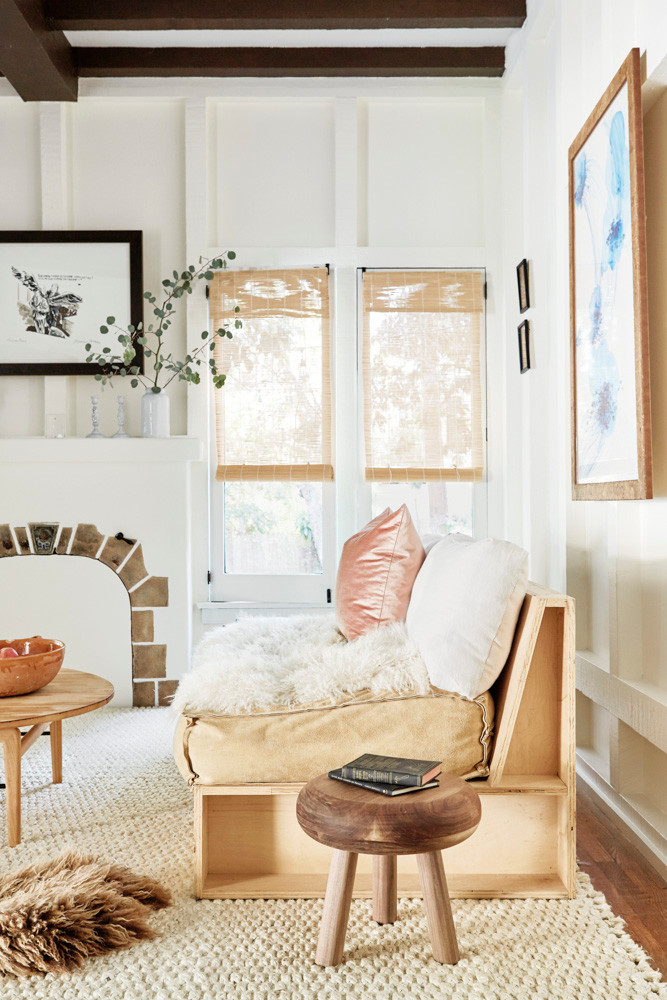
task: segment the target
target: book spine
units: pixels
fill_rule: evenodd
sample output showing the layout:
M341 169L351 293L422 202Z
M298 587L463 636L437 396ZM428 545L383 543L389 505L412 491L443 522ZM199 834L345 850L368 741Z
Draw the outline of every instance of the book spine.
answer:
M410 775L404 772L392 771L382 771L378 770L345 766L341 768L341 775L350 780L381 782L380 783L414 787L413 786L422 784L422 776L415 774Z
M367 789L385 795L391 796L391 789L379 788L375 783L365 780L360 780L347 777L332 771L328 776L333 779Z

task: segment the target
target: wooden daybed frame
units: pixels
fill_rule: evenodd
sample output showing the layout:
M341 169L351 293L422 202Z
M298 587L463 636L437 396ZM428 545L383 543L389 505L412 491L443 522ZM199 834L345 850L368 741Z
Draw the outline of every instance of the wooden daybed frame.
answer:
M472 838L448 850L446 859L448 884L452 897L574 897L575 888L574 602L571 598L531 583L519 618L508 663L493 688L496 710L496 733L488 778L474 781L482 800L482 822ZM280 784L208 785L194 783L195 843L195 893L198 898L284 898L324 896L331 852L305 835L296 822L295 802L302 783ZM422 895L414 857L400 857L398 863L398 893L404 896ZM356 897L371 897L371 857L360 855L354 891Z

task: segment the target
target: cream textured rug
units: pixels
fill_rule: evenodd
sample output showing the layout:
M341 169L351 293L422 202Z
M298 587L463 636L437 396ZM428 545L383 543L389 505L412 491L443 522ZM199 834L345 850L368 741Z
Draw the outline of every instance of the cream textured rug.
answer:
M268 1000L361 998L451 1000L613 1000L667 996L667 989L586 876L580 876L578 899L571 901L453 901L462 960L456 967L439 966L431 957L421 900L399 900L399 923L381 928L370 921L370 901L353 901L346 946L346 965L326 970L312 964L322 906L321 901L195 901L192 897L192 856L191 793L176 770L171 753L171 717L167 709L105 709L63 723L63 785L51 785L48 739L40 739L24 758L23 843L15 849L6 848L4 802L0 814L1 871L7 872L73 847L152 876L173 892L174 905L150 918L157 938L88 962L73 974L0 979L0 1000L148 1000L211 1000L221 998Z

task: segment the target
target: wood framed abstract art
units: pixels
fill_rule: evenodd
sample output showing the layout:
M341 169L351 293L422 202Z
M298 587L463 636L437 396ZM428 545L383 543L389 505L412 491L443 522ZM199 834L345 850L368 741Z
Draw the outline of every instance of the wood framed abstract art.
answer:
M573 498L584 500L643 499L652 497L652 479L643 146L640 49L632 50L569 149L570 308L571 332L572 452Z
M6 231L0 233L0 375L92 375L103 370L101 366L86 363L86 342L97 351L103 350L99 329L112 305L119 325L138 324L142 318L142 231ZM143 366L141 356L135 363Z

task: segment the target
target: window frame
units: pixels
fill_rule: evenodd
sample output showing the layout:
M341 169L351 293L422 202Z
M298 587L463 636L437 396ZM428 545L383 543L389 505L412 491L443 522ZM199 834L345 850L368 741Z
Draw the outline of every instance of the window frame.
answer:
M365 252L373 259L366 265L359 260L367 254L341 257L332 248L330 258L338 261L329 265L331 375L333 390L333 449L334 481L323 483L323 573L315 575L237 575L224 573L224 484L215 480L217 457L215 445L215 400L210 386L208 395L210 440L208 452L209 536L209 602L217 605L278 606L287 614L290 608L320 607L333 602L337 564L345 540L371 518L371 484L365 481L364 454L362 344L363 300L361 286L363 271L371 270L406 272L412 270L474 270L481 271L486 289L487 267L467 260L468 254L449 251L435 255L424 265L415 260L415 250L394 251L386 255L377 250ZM480 346L484 475L481 480L473 484L473 533L476 538L486 537L488 530L488 416L487 344L488 304L485 300ZM257 270L309 266L316 266L313 250L272 250L265 264L255 266ZM244 262L243 270L254 269Z

